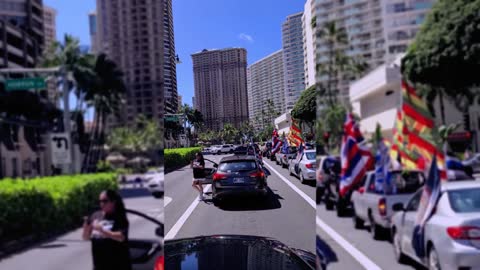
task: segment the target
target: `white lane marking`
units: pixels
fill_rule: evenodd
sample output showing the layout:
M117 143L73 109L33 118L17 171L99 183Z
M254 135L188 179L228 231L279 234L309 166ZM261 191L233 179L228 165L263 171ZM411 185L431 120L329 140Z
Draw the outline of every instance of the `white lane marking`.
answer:
M173 199L170 197L165 196L164 199L164 207L166 207Z
M286 178L282 175L270 165L268 163L264 163L268 168L276 174L277 174L277 176L289 186L303 198L305 199L307 203L311 205L315 210L316 208L316 202L302 191L292 183Z
M316 219L316 224L324 231L330 236L356 260L366 269L371 270L381 270L381 268L372 261L365 255L357 249L351 244L346 240L338 233L324 222L317 216ZM273 171L283 181L302 197L314 208L316 209L317 206L315 201L312 199L297 187L282 175L269 164L265 163L265 165Z
M331 237L356 260L366 269L371 270L381 270L381 268L360 251L357 249L345 239L333 229L324 222L317 216L316 221L317 226L319 227Z
M187 209L177 221L167 234L164 239L167 240L173 239L179 231L184 224L188 218L193 212L199 203L199 197L198 195L195 199ZM208 192L211 186L210 184L205 186L203 191L204 193Z

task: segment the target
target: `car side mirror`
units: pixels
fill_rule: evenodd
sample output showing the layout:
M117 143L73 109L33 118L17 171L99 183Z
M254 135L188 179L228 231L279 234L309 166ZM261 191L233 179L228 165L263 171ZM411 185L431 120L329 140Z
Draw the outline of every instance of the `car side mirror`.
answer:
M155 231L155 234L159 237L164 237L164 225L161 225L163 226L159 226Z
M405 211L404 207L402 203L397 203L392 206L392 210L395 212Z

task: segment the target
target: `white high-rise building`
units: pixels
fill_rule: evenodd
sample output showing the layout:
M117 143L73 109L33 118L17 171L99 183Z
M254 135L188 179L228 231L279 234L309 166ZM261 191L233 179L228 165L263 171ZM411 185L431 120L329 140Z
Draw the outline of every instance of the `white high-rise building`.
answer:
M281 112L286 112L292 109L300 96L302 91L305 90L305 80L304 57L303 34L303 21L302 23L303 12L301 12L288 16L282 27L283 58L284 66L284 76L285 98L285 109Z
M254 127L259 129L268 122L268 123L273 125L273 121L276 116L272 116L272 119L268 119L270 112L272 106L268 104L273 104L273 109L278 113L283 113L285 101L283 58L283 51L279 50L266 57L265 57L250 65L247 69L247 84L248 102L249 118Z
M346 30L350 45L340 47L349 56L361 59L366 62L371 70L393 59L395 55L406 51L407 47L413 40L426 14L430 9L434 0L347 0L343 1L329 0L315 0L314 9L317 31L321 29L326 22L336 21L337 28L342 28ZM316 60L318 65L326 64L329 59L328 54L329 49L326 40L317 35L316 42ZM340 99L348 103L348 94L350 79L339 74L337 81L337 86L340 91ZM327 76L316 74L318 83L326 82Z
M306 2L302 19L303 27L303 38L304 60L305 88L315 85L316 81L316 66L315 47L316 43L315 42L316 20L314 12L315 10L315 0L307 0Z

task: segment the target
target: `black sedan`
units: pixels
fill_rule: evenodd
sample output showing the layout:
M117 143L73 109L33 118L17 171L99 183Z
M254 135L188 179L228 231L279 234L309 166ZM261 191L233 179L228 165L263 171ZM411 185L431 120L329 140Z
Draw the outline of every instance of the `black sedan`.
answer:
M316 269L316 259L315 255L307 251L292 248L274 239L264 237L252 236L230 235L216 235L174 240L165 241L165 269L190 270L208 269L211 270L221 270L225 269L234 270L306 270L312 270Z
M260 195L265 198L267 197L267 177L263 169L254 156L233 155L235 156L224 157L220 162L216 171L213 175L212 192L212 197L214 204L218 204L219 200L225 196L232 195L247 195L251 194Z

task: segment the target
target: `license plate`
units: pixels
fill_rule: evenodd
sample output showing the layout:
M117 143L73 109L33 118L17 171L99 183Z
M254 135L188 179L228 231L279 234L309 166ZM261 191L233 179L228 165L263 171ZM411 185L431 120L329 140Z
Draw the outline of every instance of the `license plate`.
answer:
M243 178L234 178L233 181L233 183L245 183L245 179Z

